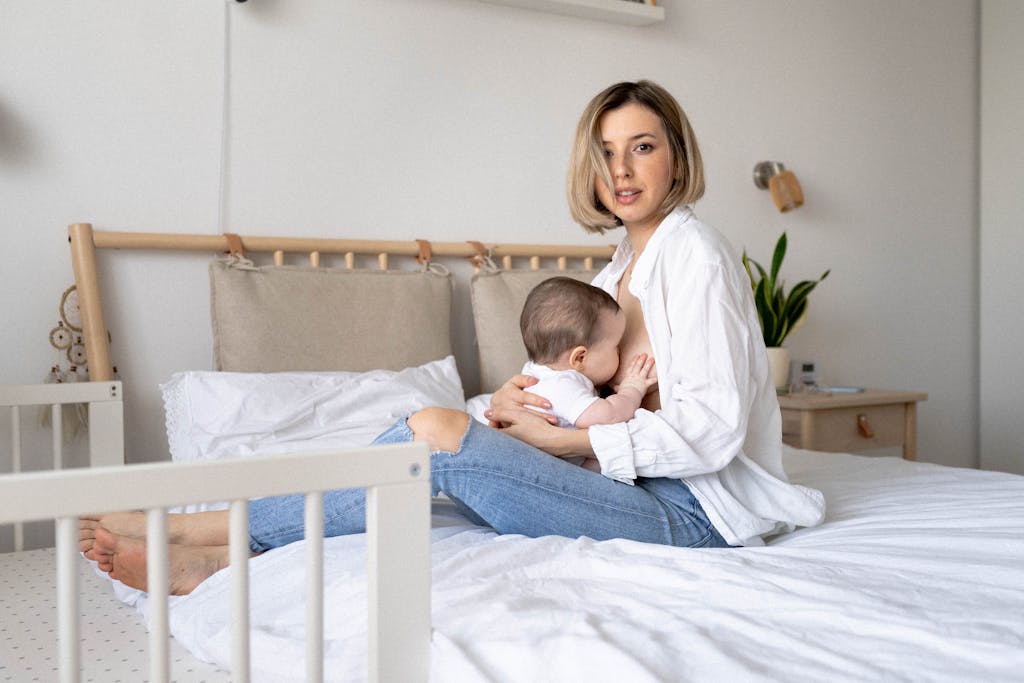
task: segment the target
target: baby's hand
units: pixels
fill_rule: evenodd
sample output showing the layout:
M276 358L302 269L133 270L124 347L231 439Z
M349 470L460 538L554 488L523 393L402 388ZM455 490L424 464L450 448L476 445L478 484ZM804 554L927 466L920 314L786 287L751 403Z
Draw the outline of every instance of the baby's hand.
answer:
M646 395L647 391L657 383L657 375L654 371L655 362L654 358L643 352L634 357L630 363L623 381L615 388L617 393L624 388L633 388L640 392L641 396Z

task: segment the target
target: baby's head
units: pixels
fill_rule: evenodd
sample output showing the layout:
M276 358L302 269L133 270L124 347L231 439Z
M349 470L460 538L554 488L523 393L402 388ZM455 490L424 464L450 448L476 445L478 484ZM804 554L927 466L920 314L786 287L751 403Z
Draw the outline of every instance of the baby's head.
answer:
M618 346L625 330L625 318L614 298L601 289L572 278L559 276L547 279L535 287L528 296L520 318L522 336L530 361L558 369L574 369L584 374L597 385L605 383L613 377L618 367Z

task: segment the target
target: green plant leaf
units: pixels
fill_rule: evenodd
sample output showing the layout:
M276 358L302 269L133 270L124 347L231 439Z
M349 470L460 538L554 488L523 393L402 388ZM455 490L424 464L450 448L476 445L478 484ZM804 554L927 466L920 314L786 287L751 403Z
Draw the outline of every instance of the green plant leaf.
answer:
M751 261L748 256L746 250L744 250L741 259L742 263L750 281L752 289L756 287L756 282L753 275L751 268Z
M783 232L776 244L773 255L771 270L771 280L774 285L781 267L787 248L787 237L785 232Z
M747 269L748 274L751 278L752 287L756 287L756 283L748 265L753 264L757 270L761 280L767 280L767 274L764 268L754 259L746 258L744 264Z
M761 323L763 334L766 338L773 335L777 320L777 316L772 308L767 286L767 281L763 278L758 284L755 294L755 303Z

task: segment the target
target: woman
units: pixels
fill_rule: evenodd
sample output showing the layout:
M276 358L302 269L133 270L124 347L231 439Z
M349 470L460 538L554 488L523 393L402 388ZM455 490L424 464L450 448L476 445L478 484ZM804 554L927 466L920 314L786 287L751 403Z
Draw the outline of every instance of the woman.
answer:
M569 173L569 202L574 219L592 233L623 226L626 234L612 260L593 282L615 297L628 318L619 354L628 359L644 353L655 357L658 380L631 421L581 430L559 429L526 405L550 407L543 399L522 390L534 380L521 375L513 378L491 399L491 428L456 410L429 407L401 420L376 442L425 441L431 445L432 489L446 494L467 518L503 533L626 539L688 547L719 547L761 544L763 537L792 527L818 524L825 504L820 492L787 483L781 462L781 419L748 280L723 236L698 220L689 208L704 192L702 161L694 134L682 109L669 93L652 82L616 83L592 99L579 121ZM170 516L172 593L186 593L227 562L227 512ZM82 522L82 549L113 577L140 588L145 588L144 543L130 537L144 535L144 519L127 513ZM303 497L291 496L250 502L251 549L259 552L302 539ZM364 493L359 490L332 492L325 497L328 536L364 531ZM576 467L560 459L581 454L599 459L601 473Z

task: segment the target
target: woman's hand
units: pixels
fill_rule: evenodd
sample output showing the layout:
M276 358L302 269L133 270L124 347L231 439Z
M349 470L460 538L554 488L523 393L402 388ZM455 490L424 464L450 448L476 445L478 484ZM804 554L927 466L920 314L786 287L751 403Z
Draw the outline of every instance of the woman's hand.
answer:
M589 440L588 429L571 429L554 426L545 419L546 415L533 410L521 408L507 415L508 421L501 428L502 432L547 453L556 457L564 457L580 455L593 456L593 450Z
M538 395L524 391L524 389L537 383L538 379L530 375L520 374L510 379L492 395L489 409L483 414L488 418L490 427L504 428L518 422L524 412L532 416L538 416L543 420L553 425L557 423L557 418L549 414L531 410L524 406L532 406L544 410L550 410L551 405L548 400Z

